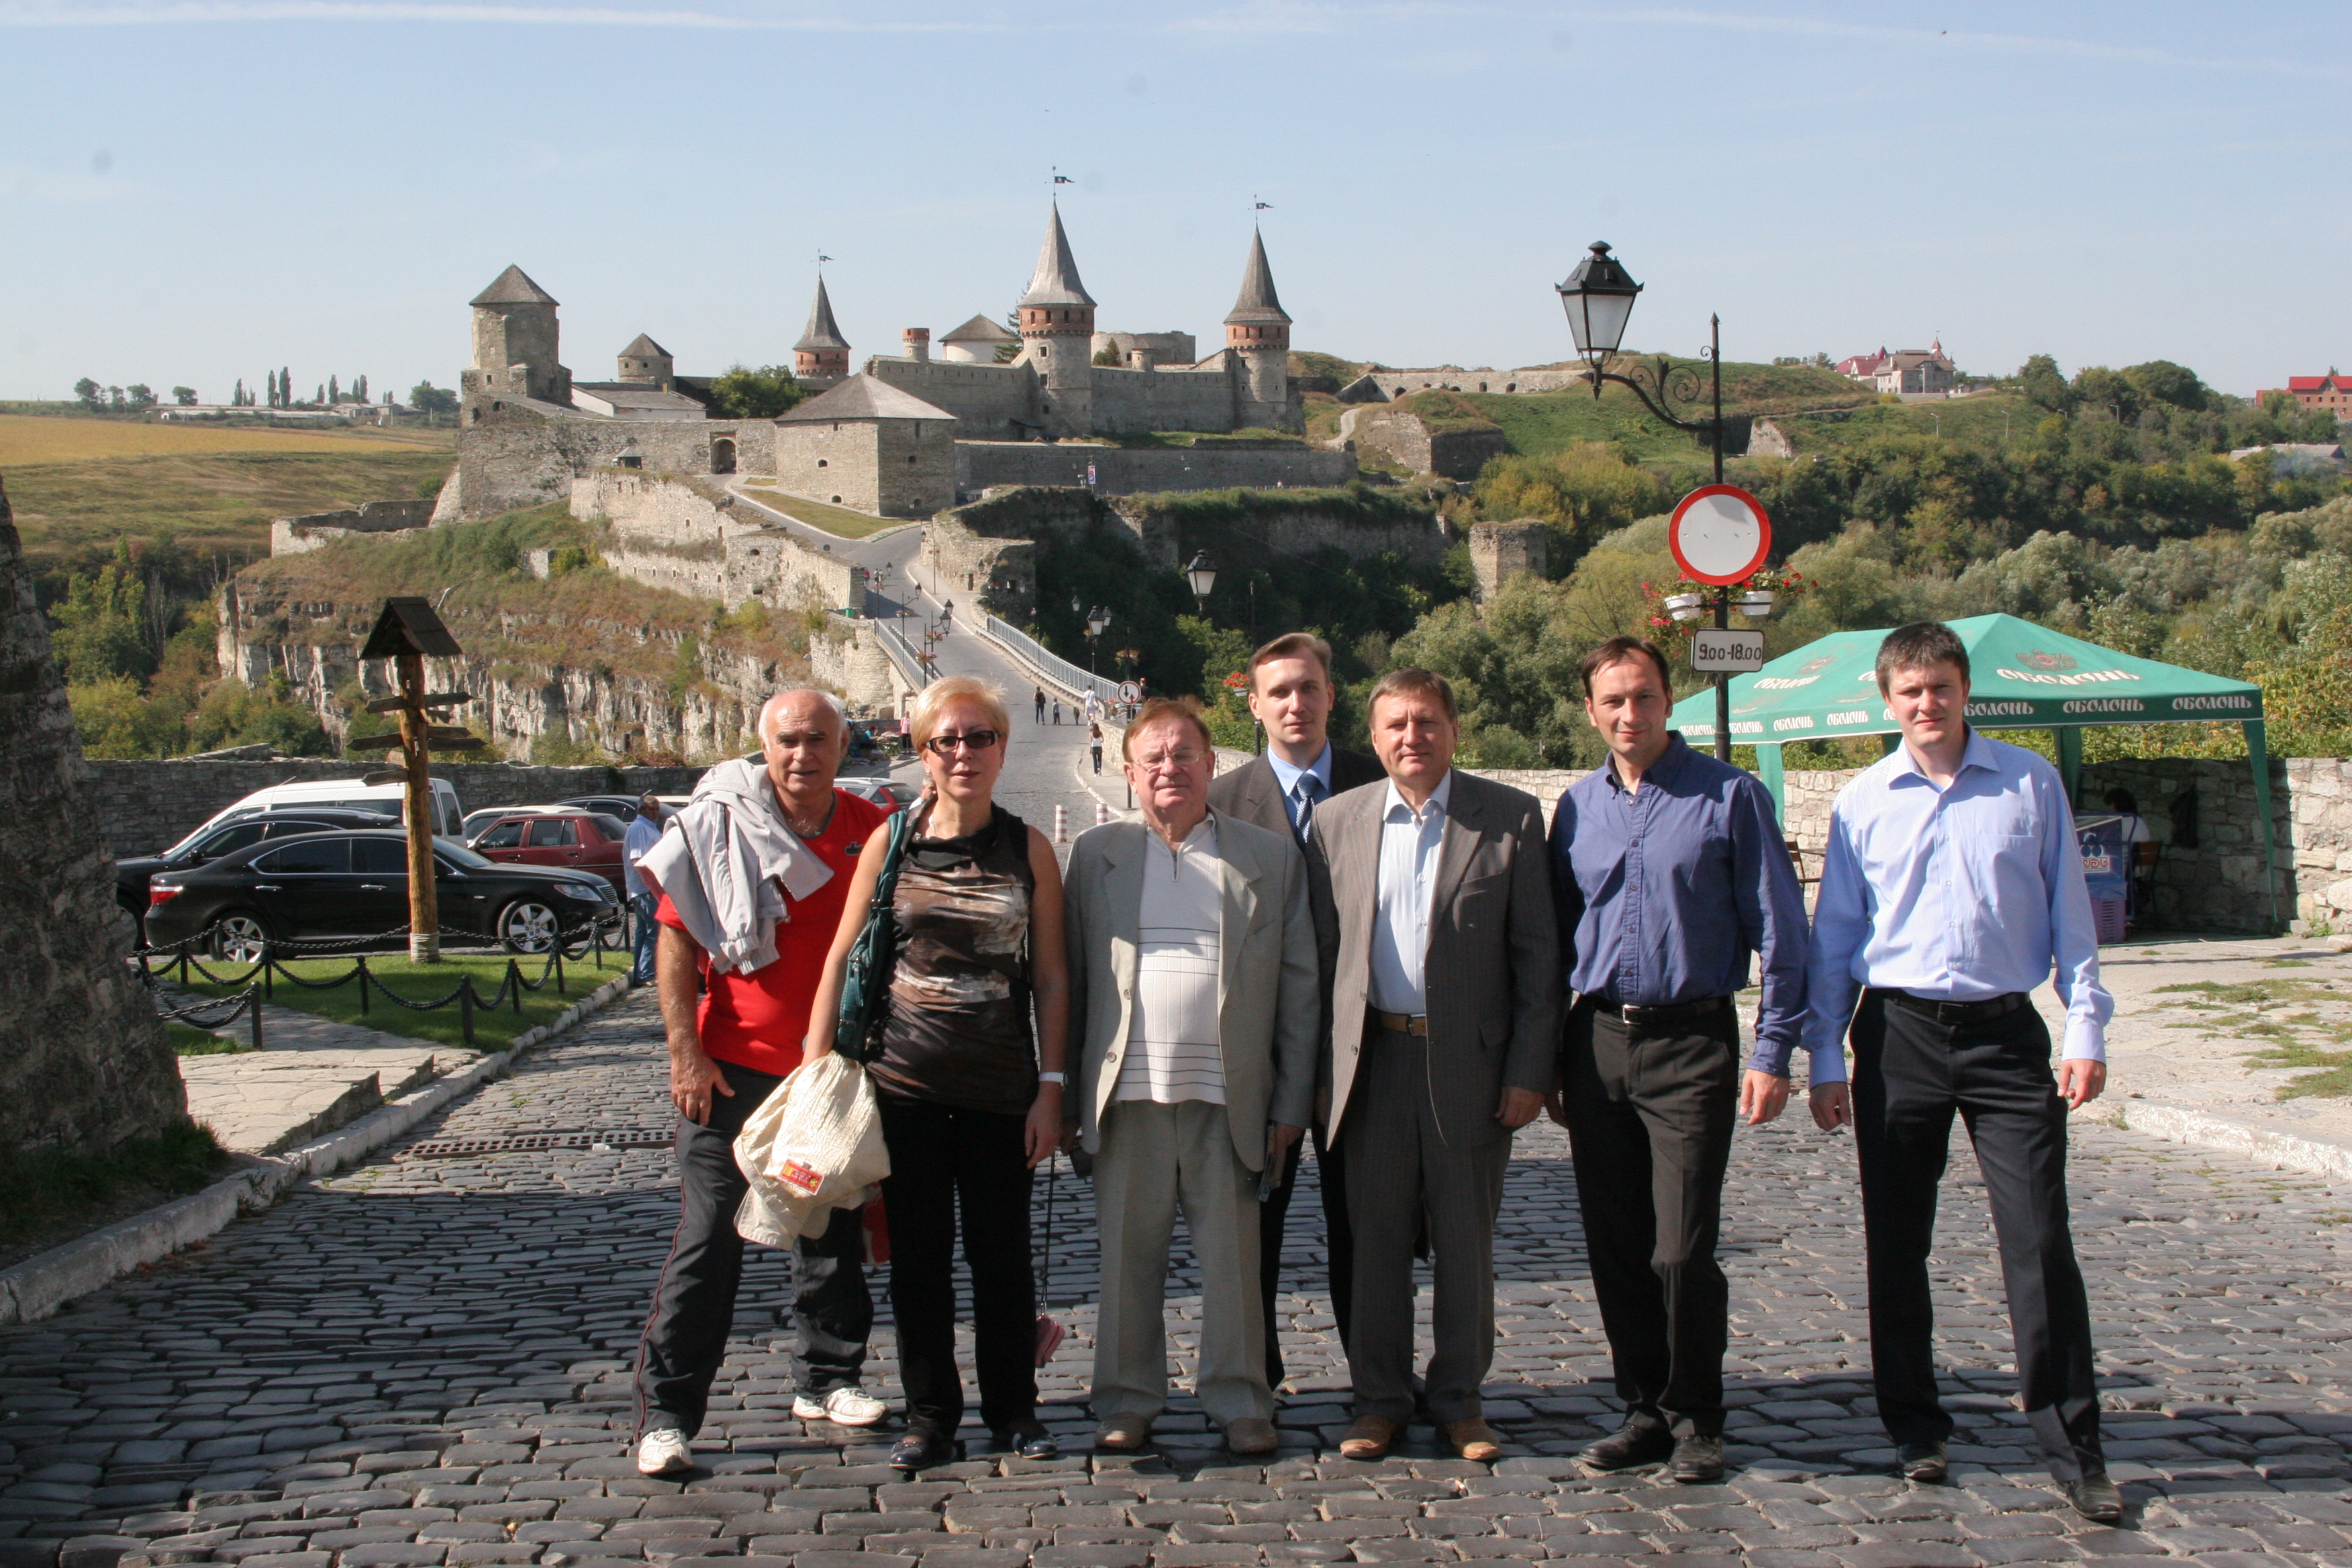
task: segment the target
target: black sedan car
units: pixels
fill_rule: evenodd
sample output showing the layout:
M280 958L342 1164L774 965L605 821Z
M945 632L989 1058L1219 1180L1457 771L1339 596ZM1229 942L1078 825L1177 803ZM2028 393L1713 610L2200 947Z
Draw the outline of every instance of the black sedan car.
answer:
M142 925L150 908L149 881L157 873L188 869L268 840L332 830L383 827L388 819L380 814L331 807L319 807L249 816L196 832L158 855L128 858L116 861L117 902Z
M201 937L215 957L248 961L265 941L370 936L403 930L409 919L406 834L398 830L319 833L281 840L268 839L197 867L151 877L147 933L151 947ZM446 837L434 840L439 921L445 936L489 938L520 953L545 952L564 933L618 913L619 902L609 883L594 873L494 862Z

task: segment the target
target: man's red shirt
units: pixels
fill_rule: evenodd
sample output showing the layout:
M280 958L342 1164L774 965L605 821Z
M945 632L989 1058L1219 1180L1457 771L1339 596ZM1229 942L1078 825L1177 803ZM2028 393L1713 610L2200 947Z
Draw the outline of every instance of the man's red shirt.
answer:
M838 929L856 858L866 839L887 816L878 805L836 788L832 819L819 837L803 841L835 874L806 900L788 900L787 918L780 920L774 931L778 958L757 971L713 973L707 952L699 956L706 989L699 1004L698 1023L702 1049L713 1059L782 1077L800 1065L811 1007ZM666 894L656 910L659 922L684 931L684 924Z

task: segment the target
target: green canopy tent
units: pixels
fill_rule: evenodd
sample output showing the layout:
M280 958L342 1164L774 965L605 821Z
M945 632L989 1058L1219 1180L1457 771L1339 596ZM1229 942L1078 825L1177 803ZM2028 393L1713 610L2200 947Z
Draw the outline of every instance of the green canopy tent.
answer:
M2051 729L2070 800L2078 791L2084 726L2225 721L2241 722L2248 742L2274 924L2276 920L2275 855L2261 689L2256 686L2122 653L1998 613L1948 623L1969 650L1971 670L1968 721L1978 729ZM1830 634L1730 682L1731 742L1757 747L1759 776L1780 811L1784 809L1781 748L1787 742L1876 734L1891 751L1898 730L1875 685L1875 655L1889 628ZM1715 694L1706 688L1677 703L1669 722L1695 744L1714 740Z

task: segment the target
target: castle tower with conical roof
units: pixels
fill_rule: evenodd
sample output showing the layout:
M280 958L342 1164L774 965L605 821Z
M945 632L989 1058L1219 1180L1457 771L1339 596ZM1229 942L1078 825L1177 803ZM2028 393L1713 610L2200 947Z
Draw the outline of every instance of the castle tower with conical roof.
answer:
M1243 385L1240 426L1293 429L1302 419L1292 393L1288 364L1292 320L1280 305L1261 236L1255 231L1237 302L1224 319L1228 349L1241 365Z
M558 303L516 266L510 265L472 301L473 364L461 377L461 389L467 395L504 395L570 405L572 374L559 361Z
M794 345L795 379L811 388L821 390L838 384L848 375L850 346L837 325L821 273L806 330Z
M1055 201L1052 208L1035 273L1018 307L1025 356L1044 382L1044 417L1048 428L1064 435L1086 435L1092 431L1092 383L1091 343L1095 330L1096 302L1083 287Z
M673 355L646 334L642 332L617 355L617 380L624 383L650 385L659 390L672 390L675 377Z

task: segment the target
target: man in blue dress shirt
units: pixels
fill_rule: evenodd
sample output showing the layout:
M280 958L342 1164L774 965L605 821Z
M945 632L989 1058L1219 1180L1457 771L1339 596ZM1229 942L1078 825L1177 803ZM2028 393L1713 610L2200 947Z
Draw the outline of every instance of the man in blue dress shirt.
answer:
M1727 1285L1715 1257L1722 1194L1736 1114L1758 1125L1779 1116L1788 1099L1788 1061L1804 1015L1806 937L1802 897L1768 795L1751 774L1695 752L1666 724L1673 695L1664 658L1649 643L1621 636L1593 649L1580 670L1589 718L1609 744L1610 762L1562 795L1550 826L1552 877L1567 984L1573 991L1554 1116L1570 1129L1590 1266L1626 1415L1622 1427L1580 1456L1591 1469L1618 1470L1670 1459L1674 1479L1709 1483L1723 1475L1723 1361L1727 1341ZM1733 994L1748 985L1750 952L1760 955L1762 974L1755 1051L1742 1075Z
M2023 1410L2069 1500L2084 1517L2109 1523L2122 1516L2121 1495L2104 1471L2088 1305L2069 1229L2064 1173L2068 1113L2100 1094L2105 1080L2103 1033L2113 1002L2100 984L2095 928L2067 796L2055 769L2029 751L1974 733L1964 722L1970 669L1965 647L1946 626L1922 622L1890 632L1876 657L1876 681L1905 743L1843 789L1833 809L1815 915L1805 1042L1813 1051L1812 1113L1821 1126L1854 1125L1864 1210L1874 1373L1879 1413L1912 1479L1944 1479L1951 1420L1937 1398L1928 1258L1955 1110L1967 1122L1988 1193L2006 1281ZM2053 1081L2049 1031L2028 994L2053 972L2055 992L2067 1009L2062 1063ZM1855 1057L1853 1089L1838 1080L1848 1027Z

